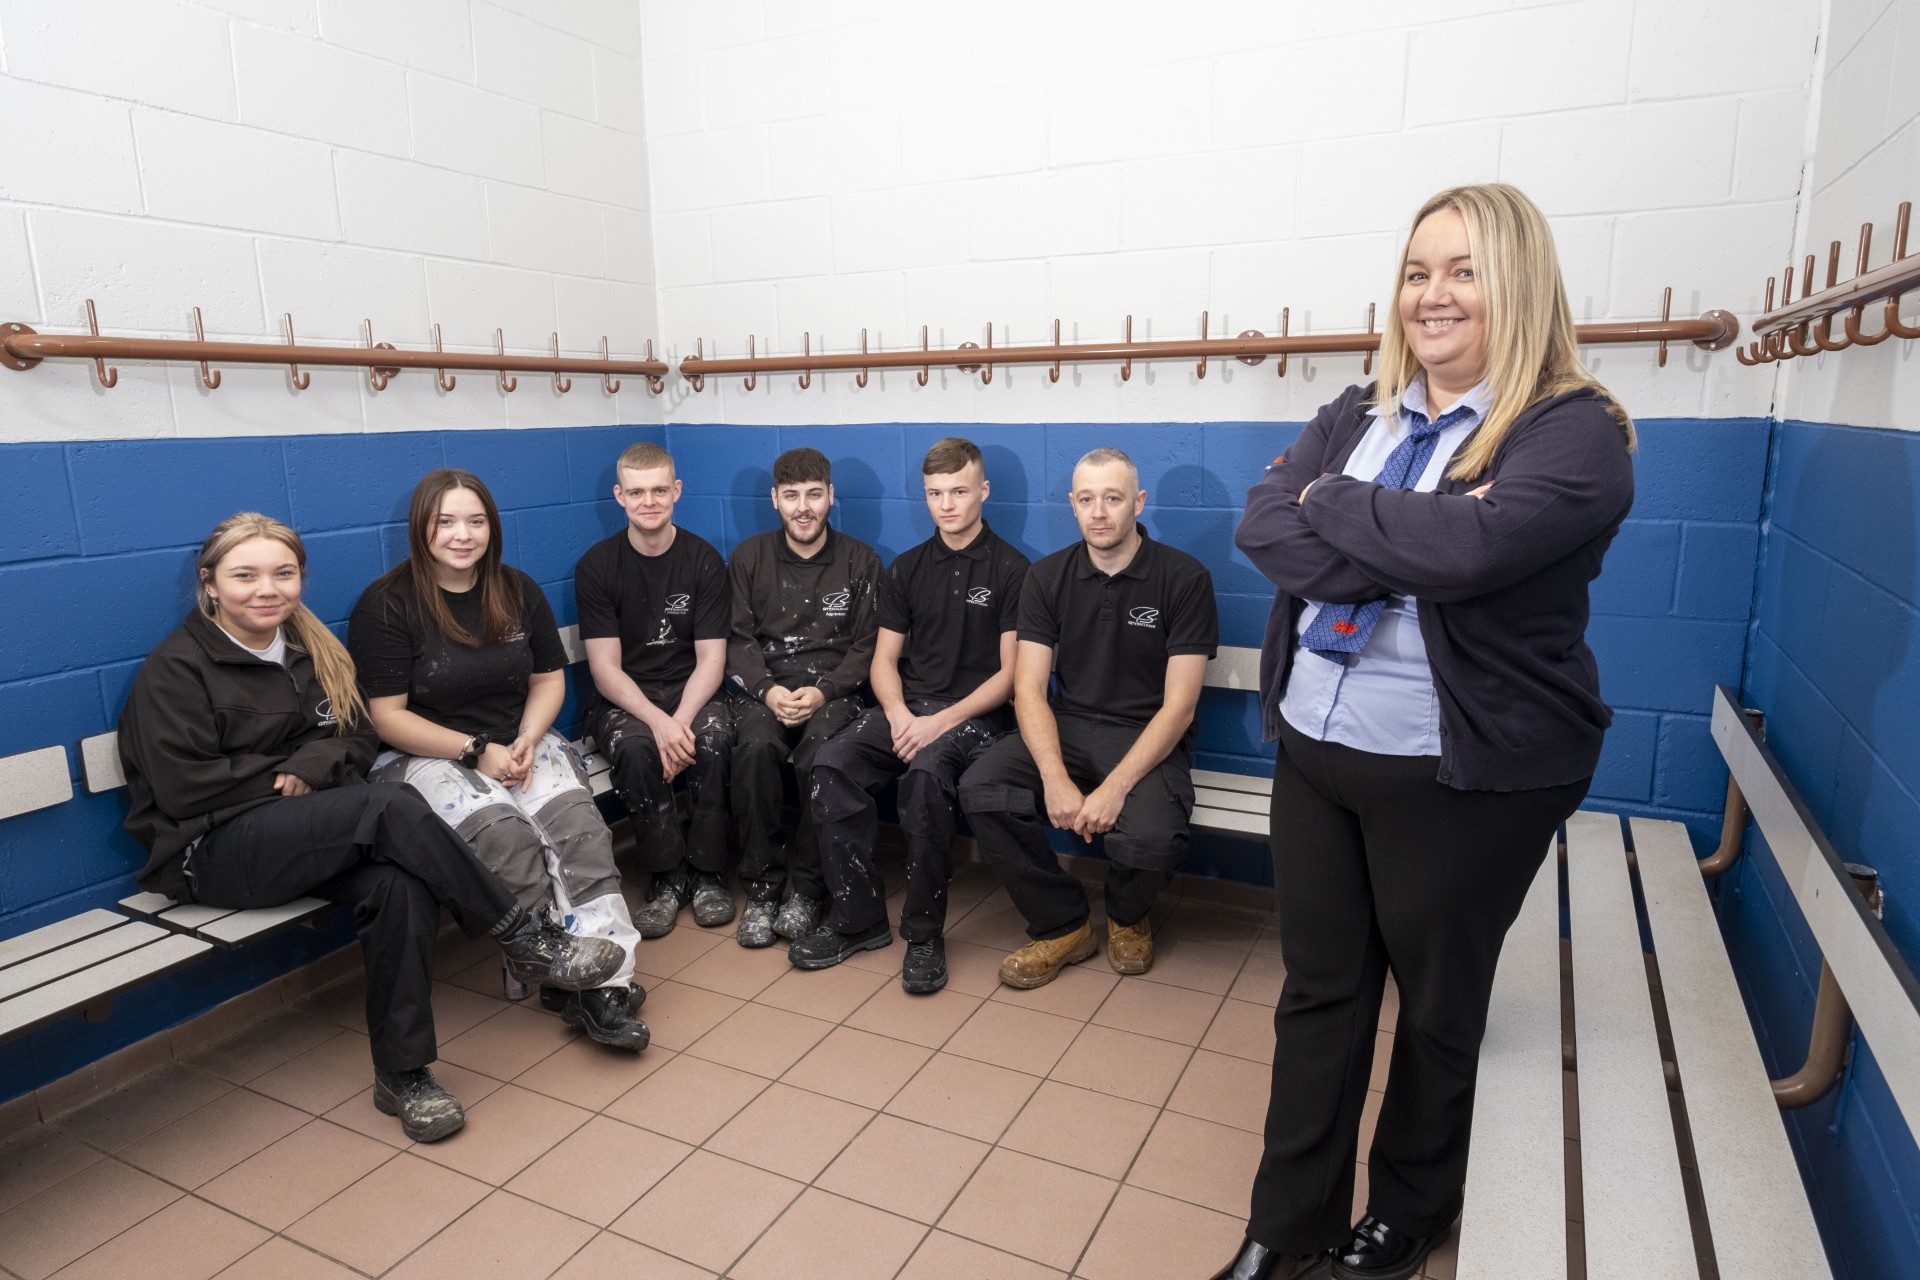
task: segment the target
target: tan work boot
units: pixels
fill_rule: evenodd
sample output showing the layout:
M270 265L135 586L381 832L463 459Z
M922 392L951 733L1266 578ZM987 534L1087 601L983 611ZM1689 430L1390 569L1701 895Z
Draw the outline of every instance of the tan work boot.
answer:
M1020 989L1036 988L1052 981L1066 965L1081 962L1091 957L1097 948L1089 920L1074 931L1061 937L1034 941L1007 956L1000 966L999 977L1003 984Z
M1108 932L1107 953L1111 968L1117 973L1124 975L1138 975L1151 968L1154 956L1154 948L1150 918L1145 916L1131 926L1122 926L1109 919L1107 923Z

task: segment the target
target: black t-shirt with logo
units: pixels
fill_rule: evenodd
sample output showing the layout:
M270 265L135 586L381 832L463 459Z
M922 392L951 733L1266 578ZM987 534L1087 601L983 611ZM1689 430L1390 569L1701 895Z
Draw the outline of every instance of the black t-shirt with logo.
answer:
M579 560L573 573L581 640L617 638L621 641L622 667L652 702L670 715L676 709L683 686L696 667L694 641L727 639L731 624L731 595L723 560L709 543L684 528L676 528L673 543L659 556L646 556L634 548L625 529L591 547Z
M728 567L733 601L727 672L756 700L775 682L790 689L817 686L829 700L854 694L867 682L876 632L874 613L875 587L883 572L879 558L864 542L828 527L816 552L809 558L794 553L780 529L748 537L735 546Z
M883 578L876 602L877 625L906 636L898 668L904 696L962 700L1000 669L1000 638L1004 632L1017 630L1020 595L1030 563L1025 556L998 536L983 522L976 537L961 550L949 549L939 534L897 556Z
M520 623L503 642L468 648L447 638L413 606L412 586L404 581L388 592L375 583L364 592L350 616L348 644L362 689L368 698L406 694L408 709L438 725L469 735L486 732L495 742L510 743L518 733L531 675L564 669L568 661L551 608L539 585L521 571L503 565L501 569L519 584L523 601ZM476 588L466 592L440 592L455 620L473 636L482 636L480 591Z
M1026 579L1019 616L1019 639L1055 646L1058 685L1054 700L1056 712L1141 727L1157 713L1163 702L1167 658L1183 654L1215 655L1218 639L1217 611L1209 571L1193 557L1149 538L1143 528L1141 546L1128 566L1110 577L1095 568L1083 541L1036 561Z

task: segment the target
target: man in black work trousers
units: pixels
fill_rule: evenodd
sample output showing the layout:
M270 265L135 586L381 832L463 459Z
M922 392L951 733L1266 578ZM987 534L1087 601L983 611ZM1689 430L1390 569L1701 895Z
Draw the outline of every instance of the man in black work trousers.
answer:
M736 936L742 947L770 946L776 934L793 941L815 931L826 898L815 835L806 804L806 785L820 746L859 715L875 642L874 590L882 568L869 546L828 526L833 497L829 462L819 451L804 447L785 451L774 461L772 497L782 528L745 539L735 549L729 565L733 602L727 678L735 685L732 809L742 848L740 874L747 893ZM782 837L782 765L790 765L801 786L802 814L790 856ZM793 890L783 905L779 897L789 873Z
M697 924L713 928L733 921L734 904L725 882L729 843L727 778L732 739L730 712L721 691L731 619L731 596L723 560L707 541L673 523L681 488L670 453L658 445L643 441L627 448L616 461L613 495L628 516L626 528L588 549L574 572L579 623L596 694L585 720L598 748L610 762L614 787L631 815L640 859L652 876L646 903L632 917L642 938L660 938L674 927L681 907L691 903ZM673 793L674 780L684 775L692 817L684 833Z
M1109 964L1118 974L1142 974L1153 962L1150 906L1184 858L1194 798L1187 745L1206 665L1217 648L1217 616L1210 575L1196 559L1149 538L1136 522L1147 498L1131 459L1115 448L1088 452L1075 467L1069 499L1084 539L1034 564L1021 597L1014 702L1020 733L996 743L963 777L959 799L982 848L1027 924L1030 943L1004 958L1000 981L1020 989L1040 986L1097 950L1087 892L1060 865L1046 838L1046 822L1088 841L1102 832L1109 866L1104 889ZM1058 650L1058 692L1049 704L1048 683Z
M981 516L989 488L980 451L971 441L951 436L933 445L923 461L924 492L937 533L897 558L881 581L877 597L878 631L869 682L877 703L820 749L812 773L812 812L833 909L816 931L793 942L788 957L798 969L826 969L857 952L891 944L885 885L872 857L879 827L874 795L898 777L898 816L907 841L907 885L900 930L908 943L901 983L910 994L938 991L948 981L943 940L959 778L968 766L1014 726L1007 702L1012 692L1018 604L1029 561L992 531Z

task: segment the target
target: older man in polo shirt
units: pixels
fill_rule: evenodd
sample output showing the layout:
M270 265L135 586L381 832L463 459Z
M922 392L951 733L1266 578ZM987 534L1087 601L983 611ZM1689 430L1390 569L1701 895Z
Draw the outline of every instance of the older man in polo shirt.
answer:
M1147 500L1132 460L1119 450L1103 448L1087 453L1075 467L1069 499L1083 539L1033 565L1022 594L1014 684L1019 734L997 742L963 776L959 799L984 852L1025 919L1032 942L1007 956L1000 969L1001 982L1020 988L1038 987L1097 950L1088 897L1078 880L1062 869L1046 838L1047 822L1088 842L1101 833L1110 865L1104 886L1109 964L1122 975L1146 972L1154 957L1149 909L1185 856L1193 797L1188 748L1206 663L1217 650L1217 614L1209 572L1196 559L1148 537L1137 522ZM1057 691L1049 702L1049 676L1058 676Z

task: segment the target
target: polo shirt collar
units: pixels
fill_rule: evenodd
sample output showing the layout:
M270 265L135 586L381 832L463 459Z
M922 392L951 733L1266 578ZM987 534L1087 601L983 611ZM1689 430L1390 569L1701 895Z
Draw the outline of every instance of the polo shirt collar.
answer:
M957 550L948 546L937 530L933 536L934 552L936 560L945 560L958 555L977 562L984 562L989 558L990 542L993 536L989 523L983 517L978 534L966 546Z
M1145 528L1140 526L1141 544L1127 566L1112 575L1104 575L1094 565L1084 539L1080 545L1081 555L1076 557L1075 576L1082 579L1103 576L1121 577L1143 580L1148 576L1147 564L1153 542Z
M1482 379L1446 411L1450 413L1463 409L1471 410L1474 421L1483 419L1493 399L1493 391L1489 381ZM1426 375L1423 373L1409 384L1401 400L1402 413L1417 414L1424 418L1429 418ZM1368 416L1380 416L1384 411L1384 404L1375 404L1368 409Z
M794 552L787 539L783 526L775 530L776 539L775 556L791 563L808 564L831 562L835 558L837 537L836 532L830 524L825 526L820 550L813 557L803 557Z

